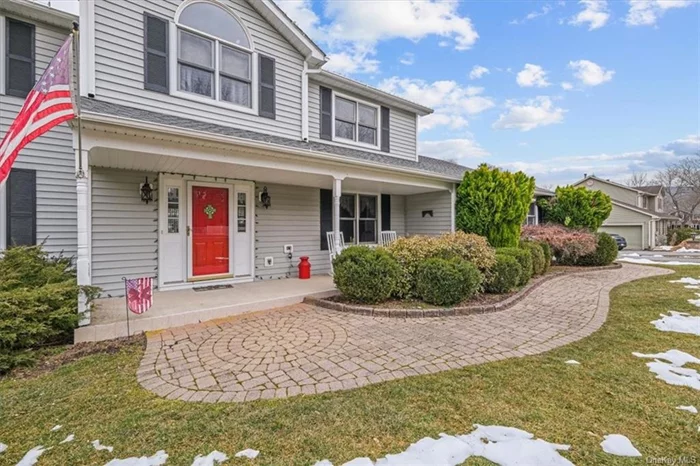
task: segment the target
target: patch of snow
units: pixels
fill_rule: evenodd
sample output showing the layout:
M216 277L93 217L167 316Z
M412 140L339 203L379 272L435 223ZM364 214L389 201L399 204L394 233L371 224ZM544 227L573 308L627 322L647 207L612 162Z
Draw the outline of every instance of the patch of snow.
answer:
M624 253L619 256L623 257L640 257L640 254L636 253Z
M617 456L632 457L641 457L642 455L632 444L630 440L626 436L619 434L604 435L604 440L600 444L604 452Z
M671 385L686 386L700 391L700 375L697 370L683 367L686 363L695 363L700 364L700 360L689 354L675 349L663 353L651 354L633 353L633 355L643 358L654 358L656 361L647 363L647 366L651 372L657 374L656 378L662 380ZM668 361L668 363L659 361L659 359Z
M112 452L114 447L110 446L101 445L99 440L95 440L91 442L95 450L99 451L106 450L110 452Z
M697 307L700 307L700 299L688 299L688 302L693 305ZM700 297L700 294L696 293L697 294L695 295Z
M580 365L581 363L575 360L569 360L565 362L565 364L574 365Z
M688 253L700 253L700 249L696 249L690 248L682 247L678 249L673 252Z
M58 443L60 444L64 444L70 442L71 442L74 440L75 436L74 434L69 434L65 439Z
M691 285L700 285L700 279L698 279L690 277L683 277L682 279L669 281L671 283L679 283Z
M484 458L502 466L528 465L533 464L555 466L574 466L571 462L559 454L559 450L568 450L569 446L550 443L540 439L534 439L532 434L516 428L497 426L485 426L474 424L475 430L469 434L458 436L442 434L436 439L426 437L411 445L403 452L396 454L390 454L376 461L375 466L402 466L406 465L419 466L426 465L457 466L473 455ZM369 466L373 464L369 458L356 458L343 466ZM329 460L318 461L314 466L333 466Z
M659 246L654 249L654 250L665 251L669 251L673 250L673 246L663 245L665 246Z
M689 412L693 414L697 414L698 412L697 408L691 405L690 406L686 406L680 405L682 406L677 406L676 409L685 411Z
M680 266L699 266L700 263L691 262L673 261L655 261L650 259L642 258L633 258L623 257L616 260L619 262L625 262L643 265L657 265Z
M148 457L144 456L140 457L132 457L124 459L113 459L104 466L160 466L166 463L169 455L163 450L159 450L152 456Z
M47 450L42 446L36 446L27 452L24 456L15 466L32 466L36 464L40 456Z
M215 450L205 456L199 455L196 456L191 466L214 466L228 460L228 456L221 452Z
M700 316L692 316L686 313L682 313L673 311L669 311L670 315L660 314L661 319L650 322L659 330L682 333L686 333L700 336Z
M259 455L259 451L258 450L250 449L246 449L241 451L240 451L233 456L238 457L245 457L250 459L254 459Z
M6 451L8 447L6 444L2 443L0 443L0 453L2 453Z
M62 425L58 425L54 426L51 430L53 432L60 430L62 427Z

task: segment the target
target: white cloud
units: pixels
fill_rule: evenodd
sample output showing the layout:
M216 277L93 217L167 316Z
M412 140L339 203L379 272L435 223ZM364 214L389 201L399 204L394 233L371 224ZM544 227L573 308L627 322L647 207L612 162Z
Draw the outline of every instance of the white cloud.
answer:
M551 99L546 96L539 96L522 104L516 101L511 100L506 102L507 111L499 116L499 119L491 126L495 129L517 129L521 131L529 131L538 127L543 126L560 123L563 121L566 110L555 106Z
M490 73L489 69L483 66L478 65L474 65L469 75L469 78L473 80L478 79L479 79L485 75Z
M578 155L566 157L557 157L530 162L520 161L501 164L505 168L515 170L522 170L536 177L539 184L557 184L561 185L574 182L582 178L584 174L595 174L603 178L622 182L635 172L645 172L652 175L667 164L676 161L681 158L693 155L700 151L700 135L690 135L663 145L643 150L609 154L605 153L590 155Z
M460 163L465 159L472 158L482 158L487 157L491 154L472 139L450 139L435 141L423 141L419 143L419 153L422 155L433 157Z
M484 91L483 87L470 86L464 87L454 81L444 80L430 83L419 79L400 78L395 76L382 81L377 85L380 89L435 109L434 114L421 118L420 123L420 129L425 130L440 126L447 126L454 129L463 128L468 125L468 117L482 112L491 108L495 105L492 99L482 95Z
M399 59L399 63L406 65L413 65L415 62L415 56L413 53L409 52L405 52Z
M578 60L576 61L570 61L568 67L574 71L574 75L584 86L596 86L611 80L616 72L612 70L606 70L598 64L588 60Z
M67 12L75 15L79 15L79 4L78 0L32 0L38 3L45 5L49 5L53 8Z
M517 75L516 81L520 87L546 87L551 84L547 81L547 73L541 66L527 63L524 67Z
M374 54L374 50L356 50L345 51L328 54L328 61L324 69L342 74L365 73L376 73L379 69L380 62L373 58Z
M566 90L567 91L572 90L574 86L569 82L562 82L561 85L562 89Z
M657 21L667 10L675 8L686 8L694 3L690 0L629 0L630 7L625 19L625 23L630 26L648 26L655 25Z
M531 12L521 19L515 19L510 21L509 24L514 25L522 24L526 22L530 21L539 17L547 15L552 10L552 6L545 4L541 10Z
M579 2L584 8L568 22L576 26L584 25L588 25L589 30L594 30L603 27L608 21L610 17L607 2L606 0L582 0Z

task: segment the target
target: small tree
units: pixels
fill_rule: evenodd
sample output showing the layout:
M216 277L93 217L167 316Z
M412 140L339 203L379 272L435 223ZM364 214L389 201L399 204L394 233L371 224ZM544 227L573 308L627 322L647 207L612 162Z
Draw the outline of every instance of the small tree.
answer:
M540 201L539 205L543 208L545 221L560 224L572 228L585 228L596 232L612 212L612 202L610 197L601 191L588 190L584 187L557 187L555 197L550 200Z
M492 247L516 247L519 241L521 227L525 219L534 195L535 185L535 180L521 172L513 173L495 168L489 168L486 164L482 164L478 169L466 172L457 192L456 211L456 222L457 228L468 233L474 233L486 237Z

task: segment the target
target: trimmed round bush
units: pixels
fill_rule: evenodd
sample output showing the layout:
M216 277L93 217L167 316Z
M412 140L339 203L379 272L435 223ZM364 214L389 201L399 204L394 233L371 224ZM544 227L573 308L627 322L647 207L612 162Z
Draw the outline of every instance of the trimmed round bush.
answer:
M389 299L397 285L401 270L395 259L388 253L381 249L374 249L362 246L353 246L344 250L333 262L334 276L334 283L343 296L354 302L363 303L379 303Z
M479 290L483 282L483 276L476 266L466 261L459 259L448 260L437 258L432 258L421 262L418 267L416 285L416 290L419 297L427 303L440 306L450 306L473 297Z
M544 252L542 248L539 243L527 241L521 241L521 248L524 249L529 250L532 256L533 270L533 275L542 275L545 270L545 256Z
M537 242L537 244L539 244L543 251L545 262L544 273L545 273L550 269L553 257L552 250L549 244L545 242Z
M489 277L485 284L485 288L486 292L494 294L503 294L511 291L518 286L520 280L520 276L522 272L522 267L518 261L512 256L504 254L496 254L496 262L489 272Z
M522 270L519 279L518 286L522 286L528 283L528 281L532 278L533 270L533 261L531 252L529 250L518 248L500 248L496 250L498 254L505 254L513 257L520 263Z
M578 262L578 265L589 266L605 266L610 264L617 258L618 252L617 242L607 233L597 233L597 247L594 253L581 257Z

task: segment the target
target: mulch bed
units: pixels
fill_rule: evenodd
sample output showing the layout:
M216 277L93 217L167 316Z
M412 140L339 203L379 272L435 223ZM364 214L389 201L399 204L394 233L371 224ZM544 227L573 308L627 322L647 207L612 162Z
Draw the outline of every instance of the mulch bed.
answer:
M410 318L444 317L475 314L505 310L521 301L541 285L557 277L577 273L585 273L603 270L619 269L623 266L616 263L609 266L601 267L554 267L545 275L536 277L521 289L510 293L497 295L493 294L480 294L470 300L448 308L437 307L417 300L391 301L372 306L356 304L348 301L340 295L323 298L307 297L303 302L322 308L343 312L375 317Z

